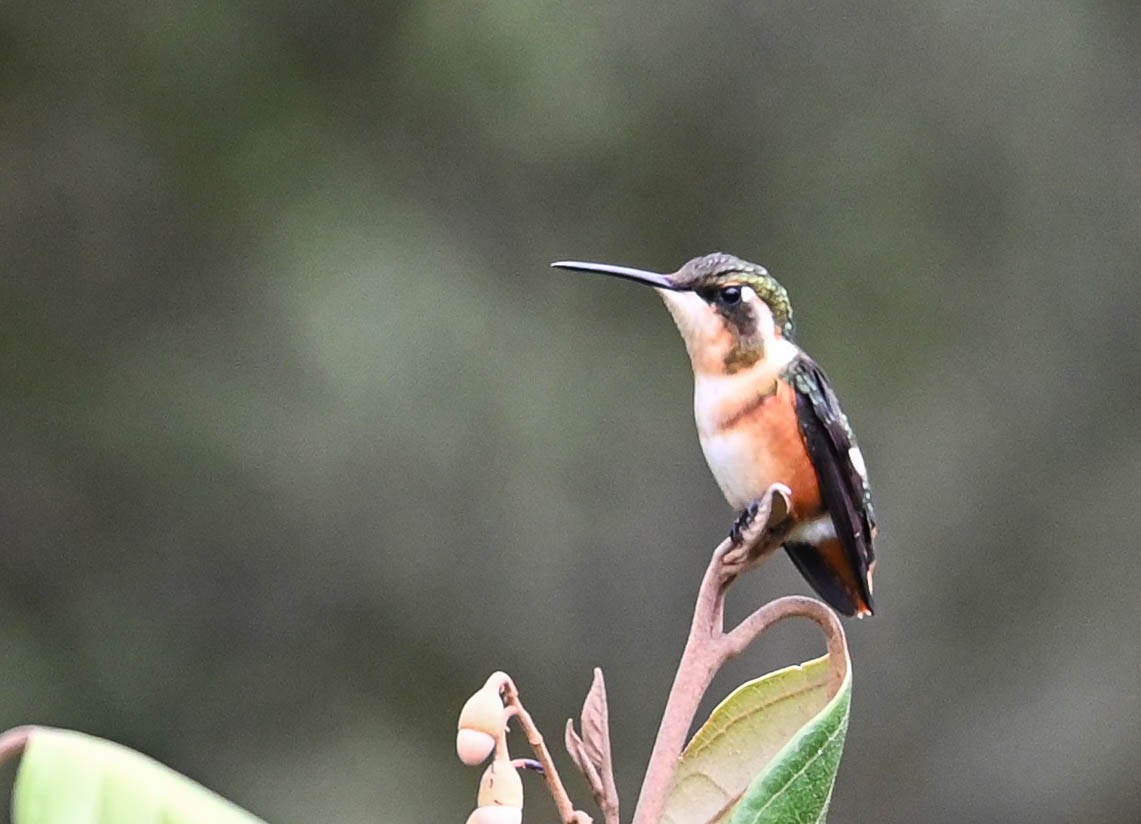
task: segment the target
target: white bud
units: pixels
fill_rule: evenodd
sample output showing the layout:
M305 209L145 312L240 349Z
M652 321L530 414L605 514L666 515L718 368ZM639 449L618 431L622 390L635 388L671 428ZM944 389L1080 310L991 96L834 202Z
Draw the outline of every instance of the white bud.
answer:
M475 809L468 818L466 824L522 824L522 808L491 806L486 806Z
M460 729L457 734L456 749L461 762L468 766L475 766L485 761L495 748L496 738L480 730L470 729Z
M465 729L491 736L493 747L507 725L507 713L503 708L503 701L496 687L484 686L471 696L460 711L460 733ZM460 760L470 766L478 764L486 758L491 749L474 761L464 758L460 745L462 736L457 736L455 742L456 752L460 752Z
M523 786L518 772L509 759L497 758L486 769L481 779L477 802L479 808L494 806L522 809L523 803Z

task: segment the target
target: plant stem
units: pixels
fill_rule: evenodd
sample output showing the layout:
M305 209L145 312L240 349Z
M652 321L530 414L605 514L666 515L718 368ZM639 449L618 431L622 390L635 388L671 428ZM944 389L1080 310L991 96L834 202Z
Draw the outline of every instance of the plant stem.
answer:
M722 636L724 597L727 585L720 571L721 558L731 545L727 538L715 551L701 583L690 631L668 699L635 810L633 824L655 824L660 819L666 796L690 727L701 700L722 663L721 654L717 641Z
M540 731L521 701L518 690L513 680L506 673L498 672L489 677L489 682L497 682L501 694L510 713L518 718L529 743L543 768L543 775L554 801L561 821L565 824L578 824L589 819L576 812L563 784Z
M728 633L724 631L724 605L728 588L742 568L739 558L726 559L728 553L739 554L741 550L727 538L714 552L701 582L690 631L663 715L633 818L633 824L658 824L691 726L701 701L716 674L726 661L744 651L760 633L780 620L794 616L808 617L821 626L827 638L830 664L836 687L846 678L848 664L843 629L834 613L816 599L799 596L784 597L761 606ZM764 517L750 527L746 543L756 542L749 555L759 561L780 544L782 536L773 530L787 514L787 509L772 506L774 495L771 489L762 508Z

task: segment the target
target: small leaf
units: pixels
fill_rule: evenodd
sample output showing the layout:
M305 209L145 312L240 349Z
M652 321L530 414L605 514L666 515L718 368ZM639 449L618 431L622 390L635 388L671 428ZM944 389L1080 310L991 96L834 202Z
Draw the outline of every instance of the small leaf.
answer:
M582 709L581 720L582 738L587 755L605 781L607 776L612 776L611 755L609 732L608 705L603 677L601 669L595 667L593 682Z
M613 773L609 731L608 708L604 679L601 669L595 667L593 683L582 708L581 719L582 737L576 734L572 721L568 720L565 735L565 743L568 751L590 786L596 801L607 816L608 820L618 820L618 798Z
M772 824L823 822L847 728L850 693L850 668L846 659L836 668L827 656L781 670L746 683L729 695L697 732L683 753L662 821L683 824L699 822L731 822L735 824Z
M586 779L593 793L597 795L602 792L601 778L587 755L584 743L575 731L572 719L567 719L565 731L565 745L568 752L575 764Z
M260 820L209 790L148 757L111 742L76 732L47 728L33 728L29 733L20 763L12 798L13 824L194 824L262 824Z

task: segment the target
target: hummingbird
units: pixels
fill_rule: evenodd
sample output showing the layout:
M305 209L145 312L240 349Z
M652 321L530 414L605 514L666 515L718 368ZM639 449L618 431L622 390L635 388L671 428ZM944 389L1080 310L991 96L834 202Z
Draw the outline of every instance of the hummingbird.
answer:
M762 266L722 253L714 253L691 260L671 275L621 266L577 261L555 261L553 267L612 276L654 287L664 301L683 337L694 374L694 411L699 439L706 461L728 504L741 513L731 532L735 544L756 513L756 504L774 482L784 484L792 492L789 519L782 527L784 549L811 587L836 610L851 617L872 615L875 520L865 464L853 432L824 371L794 342L792 310L786 289Z

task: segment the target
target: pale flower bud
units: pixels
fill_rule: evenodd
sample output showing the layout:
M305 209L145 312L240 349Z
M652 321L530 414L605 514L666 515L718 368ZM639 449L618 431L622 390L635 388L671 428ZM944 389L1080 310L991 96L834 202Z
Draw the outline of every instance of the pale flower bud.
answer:
M486 760L495 747L496 739L490 735L479 730L469 729L460 729L457 734L456 749L461 762L468 766L475 766Z
M492 751L498 738L504 734L506 721L504 704L496 688L485 686L472 695L463 706L459 718L457 740L457 753L461 761L466 765L473 766L484 761Z
M511 761L505 758L497 758L486 769L481 779L477 802L480 808L495 806L521 810L523 805L523 788L521 778Z
M468 818L466 824L522 824L522 808L487 806L475 809Z

